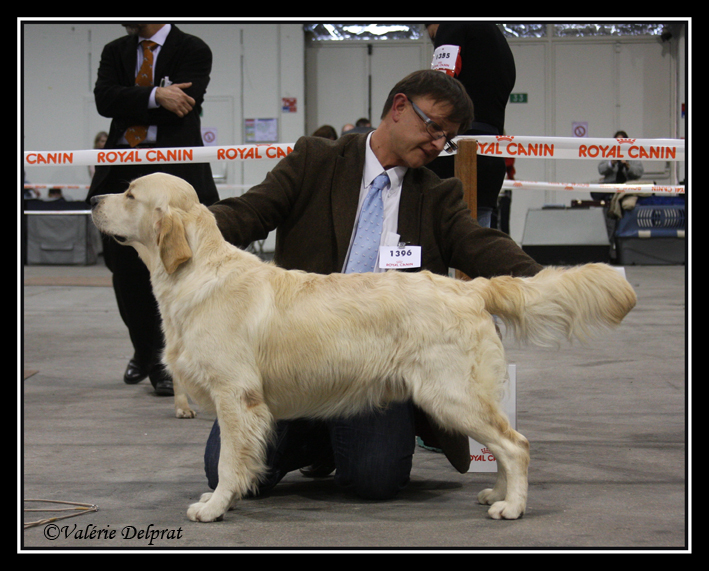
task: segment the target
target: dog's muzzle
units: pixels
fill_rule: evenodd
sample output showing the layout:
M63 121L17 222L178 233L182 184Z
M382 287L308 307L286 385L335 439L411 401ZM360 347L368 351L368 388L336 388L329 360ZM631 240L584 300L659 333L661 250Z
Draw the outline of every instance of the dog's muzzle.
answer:
M93 212L101 202L106 195L99 195L97 196L93 196L90 200L90 205ZM104 234L113 237L116 241L123 244L128 240L124 237L119 235L114 235L110 234L103 230L100 231Z

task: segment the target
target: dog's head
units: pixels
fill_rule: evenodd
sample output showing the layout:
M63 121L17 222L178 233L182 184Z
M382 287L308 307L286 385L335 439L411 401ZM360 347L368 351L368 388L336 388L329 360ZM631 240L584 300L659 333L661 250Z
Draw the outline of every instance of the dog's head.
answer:
M120 243L134 247L149 269L153 269L153 264L160 261L170 275L182 264L192 257L192 252L187 239L184 224L185 214L200 203L192 186L181 178L163 173L155 173L133 180L124 193L96 196L91 199L92 218L96 226L102 233L112 236Z

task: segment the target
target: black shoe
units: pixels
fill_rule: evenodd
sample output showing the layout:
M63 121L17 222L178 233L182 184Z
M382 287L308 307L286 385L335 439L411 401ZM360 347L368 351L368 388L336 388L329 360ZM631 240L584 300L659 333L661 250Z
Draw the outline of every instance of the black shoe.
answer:
M143 366L134 358L129 361L129 362L124 374L124 383L131 385L136 384L148 377L149 371L149 366Z
M154 386L155 392L158 396L174 396L174 391L172 378L162 365L156 365L150 372L149 376L151 384Z
M309 467L301 468L300 471L303 476L311 478L323 478L328 476L335 471L336 467L333 460L328 460L315 463Z
M158 381L155 386L155 391L158 396L174 396L173 382L171 378L165 378Z

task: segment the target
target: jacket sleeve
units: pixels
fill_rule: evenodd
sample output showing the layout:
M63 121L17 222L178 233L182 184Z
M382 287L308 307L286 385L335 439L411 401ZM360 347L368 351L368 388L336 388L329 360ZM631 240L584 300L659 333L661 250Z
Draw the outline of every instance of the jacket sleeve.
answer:
M134 71L126 69L123 57L123 48L119 42L112 42L105 46L102 51L94 93L97 110L100 115L130 124L145 122L147 118L147 111L149 99L152 88L134 85Z
M450 267L460 270L471 278L480 277L492 277L500 275L533 276L544 268L522 250L520 246L507 234L498 230L481 226L473 217L463 198L462 184L457 178L443 180L436 190L437 200L435 207L439 211L441 242L443 246L443 255Z
M128 125L137 124L164 125L184 121L186 117L180 118L175 114L160 107L153 109L148 108L149 100L153 87L135 86L134 81L135 70L126 69L124 55L126 47L117 42L112 42L103 48L94 93L97 109L100 115L117 120ZM172 83L193 83L185 92L195 99L195 105L190 114L199 114L210 79L212 56L210 48L199 38L180 33L175 38L176 45L169 50L166 45L158 56L157 70L165 69ZM155 77L155 84L159 83L161 77Z
M600 175L604 176L608 176L609 173L614 173L612 162L608 160L607 161L603 161L599 163L598 167L598 171Z
M643 165L641 161L628 161L628 180L636 180L641 178L644 173L644 169Z
M259 185L253 187L242 196L224 199L214 204L210 208L225 239L238 247L244 248L254 241L264 239L288 217L302 187L304 169L302 165L307 164L307 146L302 137L295 145L292 152L278 162Z
M147 110L149 124L156 125L176 124L189 119L191 114L199 116L210 80L212 64L212 52L208 45L198 37L182 34L177 50L167 54L160 53L159 58L165 56L171 58L167 61L158 59L157 70L165 70L172 84L189 83L193 84L183 91L195 100L194 107L187 116L181 117L161 107ZM161 78L157 76L155 84L159 83Z

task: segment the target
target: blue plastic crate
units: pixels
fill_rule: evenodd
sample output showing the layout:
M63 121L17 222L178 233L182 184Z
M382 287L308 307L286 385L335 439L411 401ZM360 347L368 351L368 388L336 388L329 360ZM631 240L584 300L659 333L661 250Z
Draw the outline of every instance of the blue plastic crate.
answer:
M653 265L682 264L686 263L686 209L683 201L682 204L639 204L632 210L627 212L618 223L614 235L617 261L623 265Z
M686 229L686 209L684 205L667 205L643 204L636 206L633 210L626 212L617 225L615 233L615 238L684 238Z

